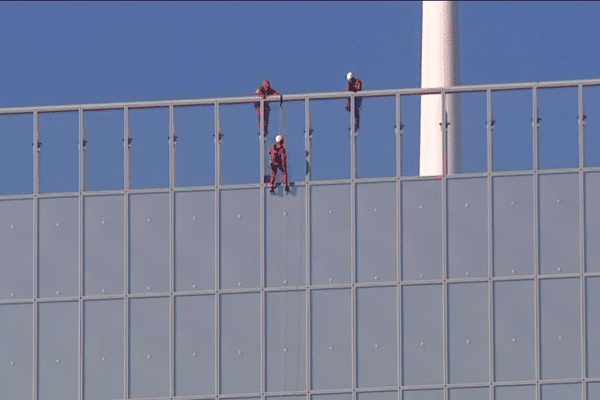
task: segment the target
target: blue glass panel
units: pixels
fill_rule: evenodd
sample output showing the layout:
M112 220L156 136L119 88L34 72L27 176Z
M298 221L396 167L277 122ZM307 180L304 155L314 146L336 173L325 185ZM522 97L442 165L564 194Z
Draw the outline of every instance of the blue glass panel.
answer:
M149 298L147 299L136 299L130 300L129 353L129 391L130 397L152 397L167 396L169 391L169 298Z
M33 366L33 308L29 303L20 305L4 305L0 306L0 345L0 399L32 399L33 378L32 374Z
M580 348L581 330L580 324L581 316L580 306L581 302L579 279L548 279L540 281L540 319L541 361L540 365L542 379L554 379L579 378L581 374L581 352Z
M260 378L261 364L260 347L260 317L259 294L250 293L248 294L230 294L221 296L221 312L220 317L221 323L220 356L221 393L248 393L259 392L261 387Z
M79 335L78 322L78 302L69 302L67 303L43 303L39 305L38 341L38 399L43 400L53 400L76 399L78 395L78 378L79 364L78 339Z
M31 298L33 294L33 201L29 200L7 200L0 202L0 274L0 299Z
M351 352L350 331L350 290L316 290L311 292L312 325L311 330L312 334L311 361L312 389L327 389L350 388L351 384Z
M124 335L124 327L123 310L124 304L122 300L104 300L100 301L85 301L84 306L84 396L86 400L95 400L114 399L123 397L124 389L124 351L123 347Z

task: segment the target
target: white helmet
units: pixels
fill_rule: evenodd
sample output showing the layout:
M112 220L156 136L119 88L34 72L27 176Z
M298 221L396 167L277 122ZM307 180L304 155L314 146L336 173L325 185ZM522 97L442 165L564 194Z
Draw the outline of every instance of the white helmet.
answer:
M346 75L346 77L348 81L354 77L354 76L353 72L349 71Z
M283 136L281 135L277 135L275 139L276 143L278 143L282 141L283 140Z

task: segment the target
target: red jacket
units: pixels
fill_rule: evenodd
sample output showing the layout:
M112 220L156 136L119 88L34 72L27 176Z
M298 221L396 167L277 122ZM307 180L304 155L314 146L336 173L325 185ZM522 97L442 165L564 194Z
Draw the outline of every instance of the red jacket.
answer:
M271 87L270 87L266 89L261 85L257 90L255 94L258 97L262 98L266 98L267 96L274 95L278 94L278 92Z
M271 146L269 150L269 155L271 159L271 164L278 166L283 169L286 169L287 163L287 159L285 147L282 145L276 144Z
M352 77L349 81L348 80L347 91L358 92L362 91L362 83L359 79L353 78Z

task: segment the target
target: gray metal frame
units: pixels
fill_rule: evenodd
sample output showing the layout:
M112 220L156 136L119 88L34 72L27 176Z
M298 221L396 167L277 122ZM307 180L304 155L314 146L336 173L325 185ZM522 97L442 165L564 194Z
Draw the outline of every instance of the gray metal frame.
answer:
M170 310L169 333L170 360L169 396L158 400L192 398L175 396L175 301L177 296L211 294L215 297L215 394L192 397L196 399L247 397L259 397L263 400L268 396L283 395L303 395L308 400L314 395L333 393L346 393L356 400L357 393L370 392L397 391L400 400L404 390L421 388L442 389L446 400L451 388L489 387L489 398L494 399L494 386L536 385L536 400L541 400L541 385L552 383L582 383L582 400L587 398L587 382L600 382L600 378L586 378L586 278L600 274L585 271L585 174L591 172L600 172L600 167L585 167L585 119L583 87L600 86L600 79L586 80L463 86L448 88L376 90L360 92L361 97L395 97L396 177L358 178L356 161L357 133L354 128L355 103L351 101L350 121L351 179L313 181L311 176L312 138L310 103L314 100L354 98L355 93L339 92L286 95L284 101L303 101L305 106L305 145L306 171L304 180L295 183L305 188L305 273L306 287L267 287L265 277L266 193L267 185L263 180L265 160L264 112L261 116L259 184L221 185L221 142L220 105L257 102L253 96L230 98L22 107L0 109L0 114L31 114L33 118L33 186L31 194L0 196L0 200L27 198L33 200L33 299L0 300L0 304L33 304L33 400L38 400L38 303L77 300L79 309L78 338L79 371L78 380L79 400L84 400L83 386L84 350L83 334L84 302L96 299L124 299L124 388L123 399L129 399L129 298L169 297ZM402 262L402 182L424 178L402 175L402 126L401 101L404 95L441 94L443 110L448 93L486 92L487 171L479 173L449 175L444 164L444 174L428 179L440 179L442 187L442 279L406 281L401 280ZM535 380L496 384L494 361L494 281L533 280L535 290ZM444 371L443 383L434 385L405 386L402 381L402 287L406 285L426 285L435 283L443 286L443 349ZM581 301L581 379L540 379L540 280L566 277L579 278ZM459 282L488 282L489 382L470 384L449 384L448 351L448 284ZM306 390L298 392L266 392L265 377L266 292L285 291L305 291L306 319ZM398 372L397 387L357 388L357 350L356 290L362 287L397 287L397 363ZM220 362L220 296L227 293L256 293L260 295L261 369L261 393L220 394L221 369ZM312 390L311 373L311 291L333 288L349 289L351 294L351 332L352 386L338 390ZM494 276L493 239L493 177L525 175L533 177L534 259L534 275ZM45 298L39 297L38 279L39 265L39 198L64 197L77 197L79 202L79 296ZM234 188L260 188L260 284L258 288L220 289L220 190ZM175 262L175 196L177 192L213 190L215 198L215 289L176 293L174 284ZM580 271L574 274L544 275L540 271L539 204L539 179L541 175L558 174L577 171L579 179L579 231ZM396 182L396 209L397 281L359 283L356 279L357 182ZM448 209L447 192L448 180L483 176L487 179L488 255L488 277L448 279ZM84 203L87 196L98 196L121 193L124 200L124 291L122 295L85 295L84 290ZM350 183L351 249L351 278L349 283L316 285L311 282L311 186ZM129 240L130 194L135 193L158 193L169 193L169 291L156 293L131 293L129 282L130 261ZM561 88L576 87L578 91L578 128L579 160L577 168L539 170L539 139L538 90L544 88ZM533 157L532 170L512 171L493 171L493 135L494 127L492 92L517 89L531 90L533 100L532 123ZM79 116L79 191L75 193L40 193L40 155L43 148L38 123L39 113L77 111ZM131 148L133 143L129 126L129 109L169 107L169 188L131 190ZM192 105L214 105L215 185L178 188L176 183L177 145L175 118L176 107ZM124 162L124 190L86 191L86 139L84 111L122 109L124 114L123 152ZM445 161L447 159L447 117L440 109ZM264 109L265 103L276 99L260 99L260 107Z

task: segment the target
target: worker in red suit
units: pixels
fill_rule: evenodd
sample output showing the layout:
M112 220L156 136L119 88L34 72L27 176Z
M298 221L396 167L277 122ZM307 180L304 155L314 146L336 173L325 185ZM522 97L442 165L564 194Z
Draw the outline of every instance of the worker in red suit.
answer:
M270 193L274 195L274 191L276 183L277 172L278 168L281 170L282 180L285 187L286 192L289 191L289 186L287 172L287 159L286 150L284 146L284 140L281 135L277 135L275 139L277 143L269 148L270 163L271 167L270 188Z
M269 96L279 95L279 93L271 87L268 79L266 79L261 86L259 86L255 93L256 97L265 99ZM270 108L269 103L265 101L264 106L264 131L265 137L268 133L268 128ZM259 131L260 136L261 111L260 102L256 102L255 107L257 110L258 115ZM282 97L280 94L280 101L282 101Z
M347 91L354 92L358 92L362 91L362 84L361 80L355 78L353 72L348 72L346 76L347 80ZM359 128L360 114L360 110L362 99L361 97L355 96L355 133ZM351 104L349 96L346 108L349 111L351 111Z

